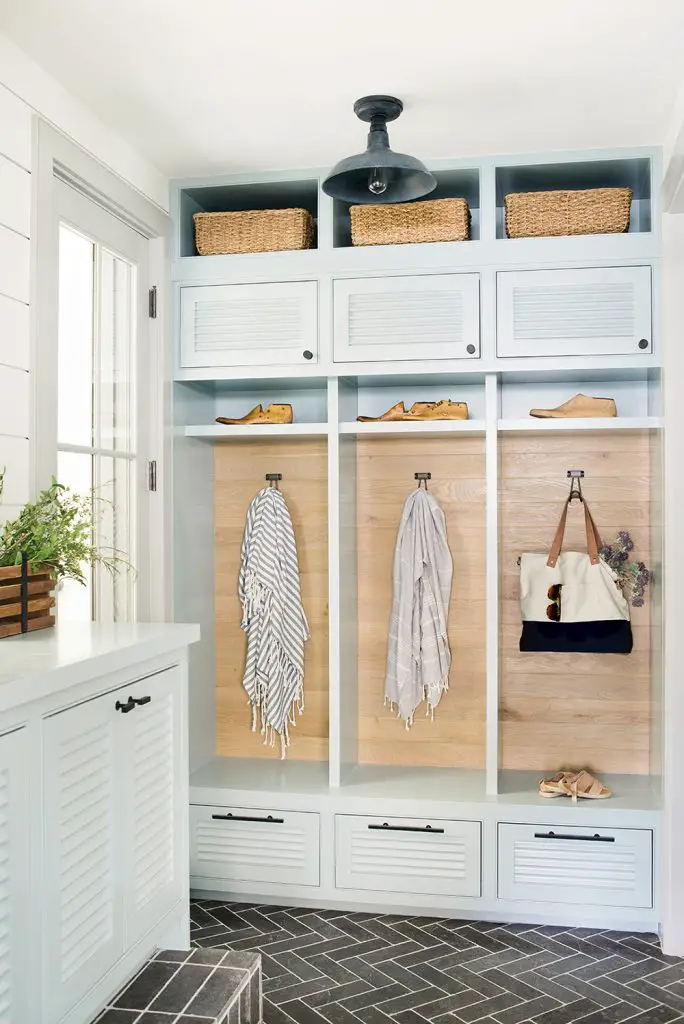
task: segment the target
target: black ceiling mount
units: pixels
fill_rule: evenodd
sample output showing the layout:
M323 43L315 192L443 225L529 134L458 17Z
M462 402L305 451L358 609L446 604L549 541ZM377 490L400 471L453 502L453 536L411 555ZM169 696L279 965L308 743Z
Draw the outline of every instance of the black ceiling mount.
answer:
M366 151L344 159L337 164L322 184L323 191L334 198L353 204L371 204L404 202L424 196L436 187L436 179L419 160L406 154L396 153L390 149L386 122L395 120L403 111L403 102L392 96L372 95L358 99L353 106L358 119L370 124Z

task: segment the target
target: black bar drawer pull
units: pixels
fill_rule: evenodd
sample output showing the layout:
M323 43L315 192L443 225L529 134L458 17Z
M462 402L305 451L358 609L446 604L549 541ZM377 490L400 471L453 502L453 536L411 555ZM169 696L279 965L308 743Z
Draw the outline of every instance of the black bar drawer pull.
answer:
M123 703L117 700L115 706L115 710L120 711L125 714L135 709L136 703L133 698L129 697L127 701Z
M211 819L218 820L226 820L248 822L268 823L275 824L280 824L284 823L284 818L276 818L270 815L265 817L242 815L236 815L230 813L226 814L213 814Z
M130 698L134 703L136 705L145 705L151 702L151 696L147 695L149 696L144 696L140 698Z
M406 826L390 825L386 822L381 825L373 824L368 825L368 830L382 830L389 831L412 832L418 832L422 833L427 832L435 834L443 834L445 830L442 828L434 828L430 825L422 826Z
M574 835L550 832L546 833L535 833L533 838L551 839L592 842L603 842L614 843L616 838L612 837L602 836L597 833L592 836Z

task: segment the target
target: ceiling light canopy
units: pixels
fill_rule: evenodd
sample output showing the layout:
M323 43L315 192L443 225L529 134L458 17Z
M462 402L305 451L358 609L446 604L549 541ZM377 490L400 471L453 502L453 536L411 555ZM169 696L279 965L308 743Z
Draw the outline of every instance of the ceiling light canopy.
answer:
M437 185L436 179L418 159L408 155L394 152L390 148L386 123L399 117L403 109L403 104L399 99L388 96L367 96L355 101L354 111L361 120L371 124L366 151L344 159L337 163L322 185L324 192L334 198L356 204L370 204L403 202L421 197L431 192Z

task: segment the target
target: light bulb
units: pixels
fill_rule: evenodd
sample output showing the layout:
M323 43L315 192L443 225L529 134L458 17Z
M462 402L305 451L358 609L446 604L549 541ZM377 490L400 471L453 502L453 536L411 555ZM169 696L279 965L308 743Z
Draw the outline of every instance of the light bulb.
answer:
M371 170L368 180L368 188L371 193L375 195L381 195L387 190L388 184L388 175L385 169L376 167Z

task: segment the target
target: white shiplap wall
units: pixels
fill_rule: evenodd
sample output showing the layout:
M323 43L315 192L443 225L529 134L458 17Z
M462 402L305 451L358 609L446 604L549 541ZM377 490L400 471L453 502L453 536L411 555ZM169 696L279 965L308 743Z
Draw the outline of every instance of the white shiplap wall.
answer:
M17 514L18 508L30 498L30 435L31 431L29 303L30 288L31 180L31 108L0 84L0 468L6 467L5 490L0 512L0 520Z
M168 180L149 161L113 132L41 67L6 37L0 33L0 468L6 466L4 501L0 505L0 521L16 515L21 505L31 498L34 484L31 461L32 403L29 328L32 145L32 116L37 114L71 139L93 157L161 208L168 209Z

